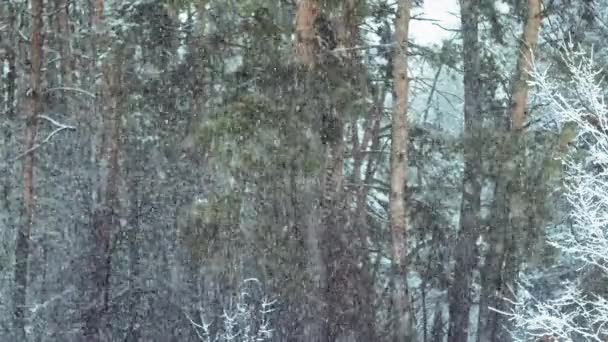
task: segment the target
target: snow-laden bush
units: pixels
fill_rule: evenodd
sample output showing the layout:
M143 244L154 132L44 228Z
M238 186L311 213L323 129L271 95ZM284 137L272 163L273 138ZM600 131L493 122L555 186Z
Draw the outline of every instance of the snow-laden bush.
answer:
M275 310L276 300L271 300L264 295L260 298L252 293L250 285L255 284L254 287L259 287L259 281L256 279L248 279L243 282L241 290L235 297L231 299L229 305L223 308L222 313L209 313L199 303L198 313L198 317L194 317L185 311L184 314L195 331L200 341L207 342L256 342L269 341L273 336L273 331L271 321L271 315ZM222 326L213 326L214 323Z
M587 54L569 45L564 48L562 56L569 75L569 84L558 83L549 76L550 68L543 70L535 66L532 75L538 94L550 107L551 119L559 124L560 129L575 129L568 156L563 159L565 170L565 199L570 208L568 224L549 234L549 243L562 252L564 259L573 261L576 266L576 279L564 280L559 284L551 284L560 288L548 299L537 298L529 291L531 283L526 284L526 275L522 275L523 285L518 289L512 312L506 313L512 321L514 341L608 341L608 308L606 280L608 276L608 116L601 79L602 73L594 64L593 54ZM587 286L591 279L600 280L604 285L595 287Z

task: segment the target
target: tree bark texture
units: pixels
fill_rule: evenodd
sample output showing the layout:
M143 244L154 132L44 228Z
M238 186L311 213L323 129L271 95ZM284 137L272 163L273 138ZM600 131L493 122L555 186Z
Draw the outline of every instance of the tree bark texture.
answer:
M295 29L296 37L296 52L299 62L310 67L314 66L316 56L316 35L314 31L314 22L319 12L319 4L317 0L300 0L297 5Z
M511 129L515 131L519 131L523 129L528 98L528 82L530 78L529 73L532 68L532 63L533 53L536 48L538 42L542 17L541 16L541 0L528 0L527 17L524 24L524 28L519 55L512 87L511 102L511 112L509 116L511 120Z

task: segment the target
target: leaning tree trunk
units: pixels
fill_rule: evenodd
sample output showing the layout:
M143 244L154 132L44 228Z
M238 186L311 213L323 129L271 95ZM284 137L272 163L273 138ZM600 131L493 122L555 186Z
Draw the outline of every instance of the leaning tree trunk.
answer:
M28 280L28 262L30 251L30 244L31 234L34 218L35 202L34 179L34 149L38 123L38 115L42 113L42 79L43 43L43 0L31 0L32 22L31 47L30 60L31 64L30 77L30 107L26 117L25 140L24 144L25 154L23 158L23 190L24 216L18 230L15 250L14 289L14 323L15 339L19 341L26 341L26 319L25 315Z
M480 113L480 48L478 38L479 0L461 0L461 27L463 38L464 83L464 117L465 121L464 136L464 172L462 184L462 196L460 214L460 223L457 241L454 251L455 264L453 281L449 289L449 323L448 340L452 342L467 342L469 333L469 318L471 303L471 290L473 271L477 265L476 241L479 235L480 221L481 167L481 149L480 132L482 119Z
M407 285L407 253L408 223L405 191L407 184L408 156L408 120L407 116L408 106L409 81L407 70L407 58L408 36L410 16L410 0L399 0L395 22L395 48L393 64L394 93L392 123L392 133L390 163L390 224L392 239L392 255L393 273L392 277L393 323L393 338L394 342L407 341L413 341L416 337L413 325L412 310Z

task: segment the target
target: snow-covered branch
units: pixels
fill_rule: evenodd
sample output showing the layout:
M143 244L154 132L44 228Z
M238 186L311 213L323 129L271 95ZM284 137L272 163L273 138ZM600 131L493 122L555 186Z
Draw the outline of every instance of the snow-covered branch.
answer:
M549 236L549 243L566 255L579 263L582 269L591 268L598 271L597 277L608 276L608 170L608 110L605 100L600 71L594 65L593 54L586 54L567 44L562 55L570 80L566 85L555 82L549 76L550 67L542 70L536 65L532 73L533 83L539 96L549 103L552 113L549 118L563 128L567 125L576 127L577 132L571 153L563 159L565 170L565 198L570 208L570 225ZM561 341L605 341L608 336L608 303L604 293L594 293L583 286L581 279L563 282L559 294L548 300L538 300L528 290L530 283L520 287L512 311L507 313L513 324L514 341L529 341L531 337L538 339L545 336L552 336Z

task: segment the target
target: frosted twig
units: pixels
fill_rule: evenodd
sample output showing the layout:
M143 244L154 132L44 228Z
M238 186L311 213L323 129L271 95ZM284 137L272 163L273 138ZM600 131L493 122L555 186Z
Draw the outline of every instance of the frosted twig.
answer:
M562 58L571 78L565 89L550 79L548 69L540 70L537 64L533 66L531 83L536 89L540 97L547 100L553 112L551 117L562 126L574 123L578 130L574 143L584 155L576 154L568 155L563 161L566 170L564 198L571 207L570 215L571 227L565 227L549 237L549 244L578 261L585 267L594 266L595 270L608 274L608 171L608 108L605 102L599 71L593 64L593 54L586 56L579 51L575 51L572 43L563 44ZM513 304L512 312L496 311L508 316L515 329L512 333L514 341L527 341L531 337L554 336L563 341L584 340L602 342L608 335L608 301L603 297L579 288L577 283L564 282L562 291L552 299L540 301L532 295L525 286L520 286L516 299L509 302Z
M203 310L202 299L199 303L199 312L201 315L199 322L194 321L184 309L184 313L196 332L199 339L206 342L216 341L221 342L235 341L242 342L261 342L270 340L273 334L272 321L270 315L276 310L275 307L277 300L270 300L267 296L258 297L250 287L251 293L243 289L235 296L230 298L230 302L228 307L223 308L222 313L218 315L223 324L215 333L211 333L211 323L207 323L203 315ZM254 283L263 291L261 282L258 279L250 278L243 281L243 285Z

